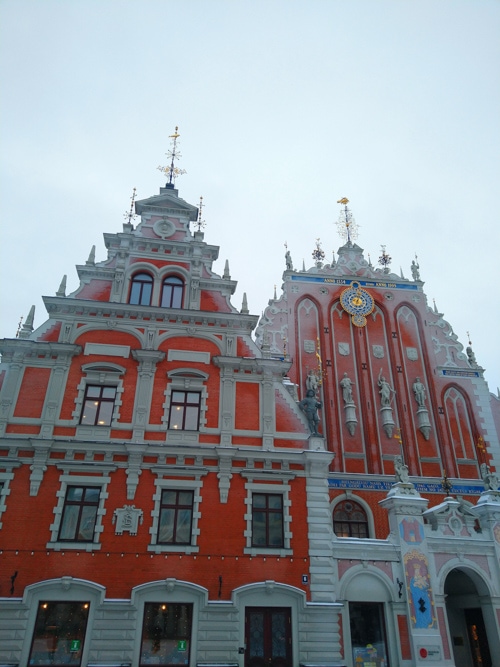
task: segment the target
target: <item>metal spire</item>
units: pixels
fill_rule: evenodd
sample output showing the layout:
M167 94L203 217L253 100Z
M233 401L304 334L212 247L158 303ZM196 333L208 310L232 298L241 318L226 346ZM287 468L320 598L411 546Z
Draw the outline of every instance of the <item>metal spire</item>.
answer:
M158 166L157 169L164 173L168 178L167 186L174 186L176 177L186 173L186 171L175 166L175 161L179 159L182 156L178 150L178 144L177 140L180 135L178 132L178 126L176 126L173 135L168 135L171 140L171 147L166 154L169 159L170 157L170 165L167 167Z
M134 186L132 195L130 199L131 201L130 210L125 212L123 217L124 217L127 222L128 225L132 226L132 222L137 216L137 215L134 208L135 204L136 193L136 189Z
M343 205L345 207L341 211L337 222L337 226L339 234L346 242L348 246L352 246L352 241L358 237L358 226L354 219L350 210L347 205L349 202L348 198L344 197L336 202Z
M198 214L198 218L195 224L197 227L197 231L200 232L206 225L205 221L203 220L202 219L202 211L204 206L203 201L203 196L200 196L199 210Z

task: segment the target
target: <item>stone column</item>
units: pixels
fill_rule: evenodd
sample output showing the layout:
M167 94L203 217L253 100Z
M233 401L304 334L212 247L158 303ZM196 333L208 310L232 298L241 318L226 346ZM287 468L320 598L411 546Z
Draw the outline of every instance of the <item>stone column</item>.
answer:
M133 433L132 438L134 442L143 442L145 433L146 427L149 422L149 418L153 387L154 378L156 371L156 364L164 359L166 353L155 350L142 350L132 350L132 357L139 363L137 387L136 392L133 416Z

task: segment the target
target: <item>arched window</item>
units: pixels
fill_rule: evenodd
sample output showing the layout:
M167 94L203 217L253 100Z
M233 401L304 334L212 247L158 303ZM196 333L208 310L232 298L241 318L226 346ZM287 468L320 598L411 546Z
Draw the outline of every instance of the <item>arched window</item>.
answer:
M182 308L184 288L184 281L177 276L171 275L165 278L162 284L161 307L170 308Z
M144 305L148 306L151 305L151 301L153 286L153 279L151 275L142 272L134 275L131 282L129 298L129 303L135 305Z
M366 513L359 503L346 499L337 504L333 511L333 529L337 537L343 537L368 538L368 521Z

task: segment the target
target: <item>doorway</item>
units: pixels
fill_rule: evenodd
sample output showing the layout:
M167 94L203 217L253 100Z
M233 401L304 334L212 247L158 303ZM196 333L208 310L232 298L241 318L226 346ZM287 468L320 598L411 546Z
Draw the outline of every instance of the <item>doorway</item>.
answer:
M247 607L245 613L245 667L292 667L291 615L291 609L287 607L282 608L264 607Z

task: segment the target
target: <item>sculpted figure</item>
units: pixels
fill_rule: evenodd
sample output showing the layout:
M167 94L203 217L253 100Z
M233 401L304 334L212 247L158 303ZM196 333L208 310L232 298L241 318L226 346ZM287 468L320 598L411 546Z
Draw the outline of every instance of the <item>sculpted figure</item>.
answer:
M491 473L489 468L486 463L482 463L480 467L481 472L481 476L483 480L485 490L498 491L500 484L499 480L496 474Z
M378 381L378 386L380 387L379 391L381 399L381 406L384 407L390 406L391 402L391 393L395 394L395 391L386 380L384 376L381 376L382 370L380 370Z
M395 456L394 461L395 474L396 482L409 483L409 477L408 466L404 464L402 456Z
M340 386L342 387L343 399L345 403L353 403L352 385L354 384L349 378L347 373L344 373L343 378L340 382Z
M419 268L419 264L415 262L415 260L412 261L411 270L412 276L415 281L420 280Z
M286 269L289 270L293 270L293 265L290 252L291 251L287 250L285 255L286 265Z
M307 391L311 390L316 394L318 390L319 386L318 378L313 370L310 370L306 379L306 389Z
M305 414L308 421L309 428L312 435L319 435L318 430L319 419L318 410L322 407L322 403L318 401L315 396L315 392L311 389L306 392L306 398L299 402L299 406Z
M425 407L426 391L425 385L421 382L418 376L413 384L413 390L415 397L415 399L419 407Z
M476 359L475 354L470 346L469 345L466 349L466 351L467 355L470 366L474 368L478 366Z

